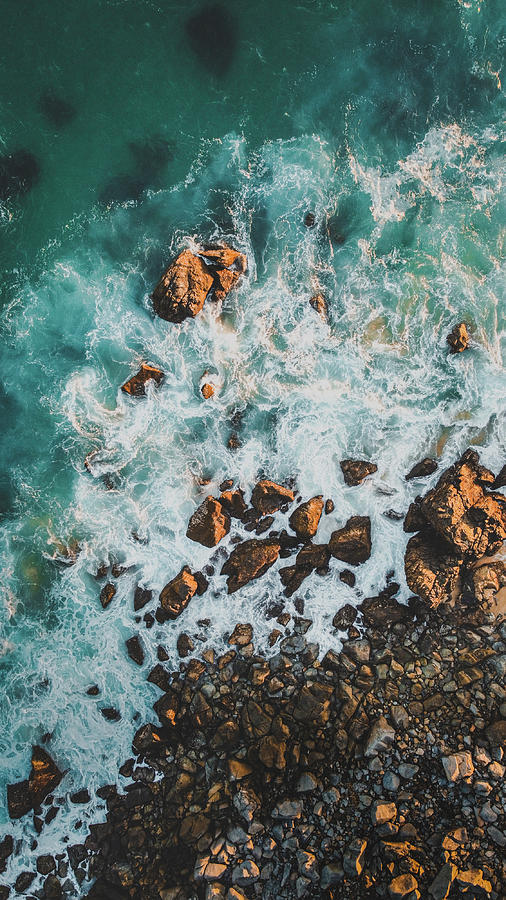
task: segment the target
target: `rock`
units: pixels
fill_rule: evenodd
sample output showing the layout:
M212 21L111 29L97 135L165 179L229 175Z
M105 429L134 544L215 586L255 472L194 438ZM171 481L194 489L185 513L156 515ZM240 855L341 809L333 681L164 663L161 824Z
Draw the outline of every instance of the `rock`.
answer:
M405 555L405 572L407 584L412 591L432 607L436 607L441 603L450 599L458 583L462 561L462 557L457 555L430 532L423 532L412 537L408 542Z
M502 587L506 587L506 566L504 562L498 561L494 561L477 567L472 569L471 576L472 590L477 601L483 606L492 604L495 597Z
M87 789L82 789L70 795L70 799L72 803L77 804L85 804L89 802L91 798L89 793Z
M251 642L253 634L253 629L251 624L242 624L238 623L235 627L228 640L228 644L243 647Z
M107 707L99 709L105 719L112 722L116 722L121 720L121 714L116 708L112 707Z
M343 856L343 868L345 873L350 877L356 877L360 876L364 867L364 858L367 847L367 840L360 838L356 838L350 843Z
M198 255L186 248L171 264L154 289L152 296L155 313L165 320L180 324L185 318L194 317L202 310L206 299L212 291L215 299L223 299L246 270L246 256L225 246L224 248L204 250Z
M177 643L177 648L178 654L181 658L185 658L193 652L195 648L195 644L190 636L184 633L183 633L178 636Z
M230 517L224 509L219 501L209 495L191 516L188 526L186 534L188 538L205 546L210 548L216 546L219 542L230 530Z
M486 732L487 739L492 747L496 746L506 748L506 719L499 719L487 727Z
M330 552L334 557L351 565L358 565L366 561L371 556L371 538L370 517L354 516L349 519L344 527L332 533L329 543Z
M72 121L75 117L77 112L75 108L71 103L60 96L52 90L46 90L41 95L39 99L38 106L40 110L49 123L57 129L61 129Z
M344 459L340 463L346 485L351 486L356 486L360 484L370 475L377 471L377 465L367 461L348 459Z
M311 297L309 302L312 308L325 320L327 319L327 303L325 298L322 293L318 293Z
M145 387L148 381L153 380L157 386L163 382L165 375L161 370L147 364L143 364L138 372L122 385L121 390L133 396L145 396L146 392Z
M139 584L137 586L134 593L134 610L138 611L146 606L151 601L153 596L153 591L142 588Z
M447 342L450 348L450 352L453 354L459 353L467 349L469 341L469 335L467 327L465 323L456 324L447 337Z
M268 539L262 540L253 539L242 542L235 547L230 556L221 569L221 574L228 575L227 584L229 594L236 591L254 579L258 578L266 572L278 558L280 549L280 544Z
M263 765L270 769L274 768L280 771L284 770L286 766L286 760L285 755L287 751L287 745L285 741L280 740L272 735L263 738L259 745L259 758Z
M312 569L309 567L290 566L279 569L279 574L282 582L285 587L284 593L286 597L290 597L298 590L302 583L311 573Z
M126 646L128 655L137 665L141 666L144 661L144 650L141 642L138 636L133 636L126 640Z
M300 818L302 813L303 807L302 801L285 800L277 804L272 811L272 817L275 819L279 819L287 821L296 820Z
M311 792L317 789L318 785L318 781L316 777L310 772L304 772L299 778L296 789L298 793L306 793Z
M208 383L204 383L200 388L202 396L207 400L213 396L215 392L215 388L212 384Z
M502 467L495 479L492 486L494 490L501 488L506 486L506 464L502 466Z
M426 477L434 473L438 467L437 461L432 458L425 458L414 466L405 477L406 481L418 478Z
M296 559L296 564L297 568L310 570L324 568L327 566L330 558L330 551L328 545L322 544L316 544L308 543L298 553Z
M482 869L469 869L465 871L458 871L455 878L456 882L462 890L467 892L470 888L474 893L473 889L479 889L480 894L482 891L486 896L490 896L492 889L492 884L488 880L484 878Z
M418 885L417 881L412 874L408 873L395 877L391 882L389 886L389 896L394 900L406 897L417 890Z
M267 480L262 480L257 483L252 492L251 501L254 508L262 515L266 515L274 513L282 507L293 502L294 498L294 492L274 482Z
M470 778L474 771L474 765L472 761L472 754L468 751L463 751L443 758L442 762L446 777L451 782L455 782L461 779Z
M339 630L346 630L355 622L357 615L357 610L350 604L345 604L335 615L332 621L334 627Z
M14 843L12 835L7 834L0 842L0 873L4 873L6 866L6 862L9 857L12 853L14 848Z
M36 876L36 874L32 872L25 871L20 873L15 882L14 888L17 893L25 893L28 889L32 883Z
M429 893L434 900L447 900L451 887L458 871L456 866L449 862L443 865L429 887Z
M337 863L328 863L323 867L321 875L320 884L321 890L325 891L331 887L341 883L344 879L344 869Z
M334 501L330 498L325 501L325 508L324 506L325 515L329 515L330 514L334 511L335 507Z
M235 518L242 519L247 510L247 506L244 500L244 495L242 490L238 489L234 491L228 490L224 490L219 499L222 506L231 517Z
M356 582L356 577L351 570L343 569L339 574L339 579L350 587L354 587Z
M43 875L47 875L56 870L56 865L54 857L50 855L43 855L38 857L36 866L39 873Z
M241 886L246 886L255 883L260 878L260 871L257 864L252 859L245 859L232 870L232 882Z
M383 787L387 790L392 792L396 792L399 788L400 784L400 778L396 773L391 771L387 771L384 775L382 781Z
M100 600L101 604L104 609L108 606L114 597L117 590L115 585L111 583L107 583L102 589L100 595Z
M376 801L371 808L371 820L374 826L381 825L395 819L397 815L396 803L390 802L386 803L382 801Z
M142 726L136 733L133 739L132 745L132 749L134 753L142 757L158 757L164 750L165 744L162 738L161 731L150 723Z
M40 173L40 168L37 159L30 151L20 149L9 154L0 156L0 201L8 201L26 193L37 183Z
M181 614L197 591L197 582L189 568L185 566L178 575L163 588L159 598L161 607L165 615L170 619L175 619Z
M9 816L14 819L20 818L32 809L40 805L45 797L55 789L63 778L63 774L58 768L48 753L40 747L34 746L32 750L31 769L28 781L24 781L13 785L7 785L7 795Z
M291 515L289 519L290 526L302 540L309 540L316 534L323 509L323 500L322 496L316 496L297 507Z
M395 739L395 731L382 714L373 724L370 730L364 749L364 755L368 757L376 755L388 749Z

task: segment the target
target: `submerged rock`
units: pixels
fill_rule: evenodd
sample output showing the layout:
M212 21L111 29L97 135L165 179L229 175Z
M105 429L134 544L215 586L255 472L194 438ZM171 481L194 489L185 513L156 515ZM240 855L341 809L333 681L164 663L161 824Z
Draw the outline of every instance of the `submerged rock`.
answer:
M39 97L39 109L50 124L59 129L70 123L76 117L76 109L71 103L60 96L52 90L47 90Z
M158 368L145 364L143 364L136 375L132 376L129 380L122 385L121 390L133 396L145 396L146 392L145 388L146 384L149 380L153 380L158 386L162 383L165 377L164 373Z
M6 201L28 192L35 185L39 178L40 172L39 164L35 156L29 151L21 149L0 157L0 201Z
M230 530L230 517L218 500L209 495L192 515L189 522L186 534L188 538L205 546L210 548L216 546L219 542Z
M11 818L20 818L32 809L39 806L47 795L51 793L58 785L63 777L63 773L58 768L48 753L39 746L34 746L32 750L32 767L28 780L7 787L8 810Z
M198 254L186 249L173 261L156 286L152 295L153 305L155 313L165 320L176 323L180 323L189 317L194 317L201 311L208 296L212 294L214 299L222 300L235 285L242 274L246 271L247 261L245 255L226 246L218 249L204 249Z
M98 196L99 202L106 206L110 206L114 204L120 204L139 200L147 187L147 182L142 178L136 175L124 174L114 176L107 181L101 190Z
M181 614L197 591L198 583L196 579L192 574L189 568L185 566L178 575L167 584L162 590L159 598L161 607L166 617L170 619L175 619Z
M328 312L326 299L322 293L318 293L310 298L310 304L313 309L325 320L327 319L327 314Z
M418 463L415 464L405 477L406 481L416 478L426 477L434 473L438 467L437 460L430 458L425 458Z
M294 492L270 480L261 480L255 486L252 492L251 500L252 504L257 511L263 515L271 514L279 510L280 508L293 502L294 498Z
M185 28L192 50L203 66L213 74L220 77L224 76L228 71L235 55L237 42L237 31L235 21L230 14L227 8L216 2L203 7L199 12L189 17L186 23Z
M377 471L377 465L371 462L361 460L345 459L340 462L341 467L346 485L351 486L356 486L362 483L365 478Z
M329 549L333 556L351 565L358 565L366 561L371 556L371 526L369 517L354 516L347 521L345 526L332 534L329 543Z
M252 539L242 542L236 546L222 568L221 573L228 576L227 585L229 594L236 591L254 579L258 578L266 572L278 558L280 549L280 544L267 539L263 540Z
M317 532L318 526L323 510L323 497L320 495L314 497L297 507L291 515L289 521L290 526L297 534L301 538L307 540L311 539Z
M455 326L447 337L447 342L450 348L450 352L454 354L462 352L468 347L469 339L468 329L465 323L460 323Z

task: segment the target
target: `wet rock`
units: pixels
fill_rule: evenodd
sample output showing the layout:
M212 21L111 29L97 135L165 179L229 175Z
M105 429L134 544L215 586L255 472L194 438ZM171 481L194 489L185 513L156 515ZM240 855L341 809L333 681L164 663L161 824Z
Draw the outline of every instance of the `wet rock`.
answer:
M163 382L165 375L161 370L147 364L143 364L136 375L132 376L128 381L123 384L121 390L126 393L137 397L146 395L145 387L148 381L153 380L157 386Z
M132 636L131 638L127 639L126 644L128 655L137 665L142 666L145 654L142 644L138 636Z
M50 124L56 128L61 129L70 123L75 117L77 113L76 109L71 103L60 96L52 90L47 90L39 97L39 109Z
M178 654L181 658L185 658L193 652L195 648L194 642L190 636L184 633L180 634L177 640L177 648Z
M186 534L188 538L207 547L214 547L230 531L230 517L224 509L219 501L209 495L193 514L190 519Z
M100 690L98 686L96 685L92 685L86 690L87 695L92 696L97 696L100 694Z
M395 738L395 730L387 721L384 716L380 716L373 724L369 732L364 749L364 756L369 757L374 756L387 750L393 742Z
M247 510L247 506L244 500L244 493L239 489L233 491L224 489L219 498L219 500L222 506L230 517L242 519Z
M432 458L425 458L416 464L415 464L405 477L406 481L418 478L426 477L434 473L438 467L437 461Z
M329 549L333 556L351 565L358 565L366 561L371 556L371 538L370 517L353 516L347 521L345 526L332 534L329 543Z
M60 900L64 895L59 879L54 875L49 875L44 882L44 897L48 900Z
M501 469L495 479L492 486L494 490L501 488L506 486L506 463Z
M308 567L290 566L288 567L284 567L279 570L279 574L282 582L285 588L284 595L289 598L297 591L305 579L311 574L312 568Z
M47 875L56 870L56 865L54 857L50 855L43 855L38 857L37 862L37 871L43 875Z
M249 623L245 624L238 623L235 627L228 640L229 644L241 647L251 643L253 632L253 628Z
M495 597L501 589L506 586L506 564L502 562L498 561L485 564L472 569L471 576L472 590L475 598L483 606L492 604Z
M34 746L32 750L31 769L28 781L24 781L16 784L7 786L7 793L9 816L14 819L20 818L33 808L40 806L44 798L56 788L62 779L63 775L47 752L40 747Z
M155 758L163 753L165 746L162 736L161 731L153 725L149 723L141 727L136 733L133 739L132 746L133 752L141 757L153 757Z
M237 30L235 22L227 8L217 3L206 5L198 12L189 17L185 26L186 33L193 51L199 62L215 76L222 77L226 75L233 61L235 55L237 42Z
M221 573L228 576L227 585L229 595L254 579L258 578L266 572L278 558L281 545L268 539L262 540L253 539L241 543L236 546L222 568Z
M456 324L447 337L447 341L451 353L454 354L462 352L468 347L469 339L469 335L467 327L465 323Z
M351 486L356 486L360 484L370 475L377 471L377 465L371 462L367 461L348 459L340 461L340 465L346 485Z
M70 795L70 799L72 803L77 804L87 804L90 800L90 796L88 790L83 789L79 791ZM48 874L47 872L42 874Z
M339 630L346 630L355 622L357 615L357 610L350 604L345 604L335 615L332 622L333 626Z
M330 551L328 545L307 543L298 553L296 559L296 566L299 568L312 570L325 568L328 564L330 557Z
M6 835L0 842L0 873L4 872L6 867L6 862L9 857L12 853L14 848L14 843L13 839L11 835Z
M210 399L215 393L215 388L212 384L208 383L204 383L200 388L202 396L206 400Z
M14 888L17 893L25 893L28 889L32 883L36 876L36 873L26 871L19 874L15 882Z
M462 561L462 557L457 555L429 532L423 532L409 539L405 555L405 570L406 580L410 589L432 607L436 607L441 603L450 599L458 583Z
M326 299L322 293L318 293L310 298L310 304L313 309L326 321L328 312Z
M304 223L305 227L310 228L314 227L316 223L316 219L314 213L310 211L306 213L304 219Z
M134 610L138 611L144 608L147 604L151 602L154 593L150 590L142 588L139 584L135 589L134 596Z
M329 515L330 514L334 511L335 507L334 501L330 498L325 501L325 508L324 506L325 515Z
M351 570L344 569L339 573L339 577L342 582L346 584L350 587L354 587L356 582L356 577Z
M302 540L309 540L316 534L323 509L323 499L321 495L313 498L297 507L290 516L289 521L290 526Z
M121 714L116 708L112 707L105 707L100 710L101 713L106 720L113 722L120 721L121 719Z
M404 532L409 533L420 531L426 528L428 524L421 505L422 497L417 497L410 505L406 514L403 527Z
M261 480L255 486L252 492L251 501L254 508L262 515L272 514L284 506L293 502L294 498L294 492L274 482L267 480Z
M189 568L185 566L178 575L167 584L162 590L159 597L161 609L166 617L170 619L175 619L182 613L196 592L198 586L196 578L193 576Z
M0 201L8 201L26 193L37 183L40 173L39 163L32 153L23 149L21 149L0 157Z
M214 284L213 274L200 257L186 249L171 264L154 289L152 296L153 304L155 313L165 320L175 323L181 323L185 318L194 317L202 310L204 303Z
M104 609L108 606L114 597L117 590L115 585L109 582L102 589L100 595L100 600L101 604Z

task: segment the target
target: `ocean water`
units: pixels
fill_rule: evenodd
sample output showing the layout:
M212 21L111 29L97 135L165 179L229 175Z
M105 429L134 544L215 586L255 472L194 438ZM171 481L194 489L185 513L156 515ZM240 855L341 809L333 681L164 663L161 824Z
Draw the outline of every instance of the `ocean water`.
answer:
M139 583L157 593L184 565L221 567L222 550L210 551L185 538L187 520L200 501L229 476L248 494L258 477L295 478L300 495L333 497L336 512L321 521L318 539L323 541L353 513L372 516L373 555L358 569L356 590L341 583L337 563L325 579L312 574L297 593L314 623L308 634L323 650L340 645L329 624L340 605L377 593L392 570L405 599L403 523L390 519L438 477L406 483L403 476L422 456L435 455L443 468L470 444L478 448L484 462L496 471L505 461L504 176L504 8L494 0L390 0L384 3L265 0L212 4L130 0L55 0L50 4L1 0L0 157L22 150L33 155L23 193L0 181L1 352L0 377L0 832L15 834L18 849L5 877L10 880L40 854L83 839L87 826L105 815L95 789L116 779L137 726L150 717L158 691L144 680L162 644L176 665L175 641L182 630L194 635L197 651L220 646L235 621L251 621L260 647L274 624L265 613L282 596L277 566L229 599L219 574L177 621L149 629L134 620L133 591ZM210 303L197 318L176 326L154 317L148 296L167 263L184 247L222 239L248 254L249 273L221 307ZM66 775L57 792L61 811L36 839L30 816L10 824L5 806L5 784L28 777L31 745L42 741ZM121 394L120 386L145 361L167 373L164 385L139 401ZM127 566L110 607L101 609L96 569L107 559ZM338 461L345 457L373 459L379 471L358 488L345 488ZM470 351L449 357L445 335L462 319L470 325ZM147 654L142 670L127 658L124 641L138 632ZM203 401L198 386L206 370L220 387L212 401ZM317 290L328 298L328 323L308 303ZM92 803L76 808L67 796L86 785ZM80 549L73 566L66 564L61 551L76 542ZM108 723L99 710L117 707L122 720ZM241 439L239 450L226 447L231 430ZM315 213L315 227L303 226L307 211ZM90 683L100 686L99 697L85 694ZM82 463L94 451L91 474Z

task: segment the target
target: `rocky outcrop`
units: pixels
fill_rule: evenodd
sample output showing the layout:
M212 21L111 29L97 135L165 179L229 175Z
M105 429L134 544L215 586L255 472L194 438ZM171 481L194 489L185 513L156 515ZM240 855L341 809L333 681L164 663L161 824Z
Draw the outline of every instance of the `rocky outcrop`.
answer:
M290 526L302 540L309 540L314 537L317 531L324 505L322 495L314 497L298 506L291 515L289 519Z
M159 599L161 609L165 617L169 619L175 619L181 614L197 591L198 587L198 581L186 565L178 575L167 584L161 591Z
M59 784L63 775L47 752L39 746L34 746L32 751L31 770L28 780L7 786L7 796L9 816L13 819L20 818L32 809L38 807L42 802Z
M171 264L154 289L152 299L155 313L165 320L176 323L180 323L189 317L195 317L202 309L206 300L210 296L217 300L222 300L235 285L242 274L247 270L247 258L241 253L228 247L203 249L197 254L186 248Z
M377 471L377 465L371 462L362 460L345 459L340 462L340 466L343 474L346 485L351 486L356 486L360 484L370 475Z
M220 502L211 496L208 496L193 514L190 519L186 534L188 538L205 546L210 548L216 546L223 537L228 534L230 527L230 517Z
M148 381L153 380L157 386L163 382L165 375L161 370L149 365L143 364L138 372L122 385L122 391L133 396L145 396L146 392L145 388Z
M467 327L465 323L460 323L455 326L447 337L447 341L451 353L454 354L462 352L468 347L469 339L469 335Z
M280 544L268 539L262 540L253 539L242 542L236 546L222 568L221 573L228 576L227 583L228 593L231 594L251 581L260 577L271 567L278 558L280 549Z
M269 480L261 480L255 486L252 492L251 501L253 506L260 514L265 515L271 514L292 503L294 499L294 495L293 491L281 485Z
M334 557L351 565L358 565L366 561L371 556L371 526L369 517L354 516L349 519L344 527L334 532L331 536L329 543L330 552Z
M423 599L432 607L438 606L441 602L448 601L454 593L459 581L462 562L462 556L458 556L454 553L440 541L434 539L434 535L426 531L412 537L408 542L405 555L405 572L408 585L412 591Z

